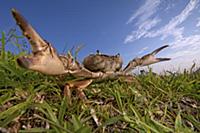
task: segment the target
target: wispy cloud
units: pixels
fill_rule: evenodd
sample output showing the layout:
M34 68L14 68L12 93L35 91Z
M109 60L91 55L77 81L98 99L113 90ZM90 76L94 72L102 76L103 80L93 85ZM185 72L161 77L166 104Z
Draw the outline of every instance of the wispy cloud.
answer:
M185 37L179 40L175 40L175 41L171 43L173 49L178 49L182 48L193 49L195 50L196 48L199 49L200 49L200 35L190 35L192 36Z
M144 21L141 23L140 24L138 27L138 30L134 31L132 31L132 33L127 36L124 42L125 43L132 42L142 37L147 34L149 30L150 30L158 24L161 20L157 18L153 18L155 19L149 19L145 21Z
M197 5L199 0L190 0L190 1L187 5L182 11L180 14L170 20L168 24L167 24L163 27L158 30L154 31L148 32L145 37L153 37L162 36L161 40L162 39L166 39L165 38L171 35L175 37L175 39L179 39L182 38L183 30L184 32L184 27L179 27L179 25L183 23L190 15L193 10L194 10Z
M131 16L127 22L127 24L131 23L134 19L138 18L138 22L135 24L138 24L148 19L155 13L156 13L157 9L158 5L159 7L160 1L161 0L146 0L146 2Z
M165 7L164 11L167 12L171 10L171 9L175 7L175 4L173 0L165 0L163 1L162 2L164 7Z
M196 27L200 28L200 16L197 20L197 22Z
M161 2L160 0L146 0L144 4L131 16L127 22L127 24L129 24L133 22L135 20L137 20L135 24L134 22L134 26L137 27L137 30L133 31L132 32L131 34L127 35L124 41L124 43L127 43L132 42L140 38L146 34L147 34L149 30L150 30L158 24L158 23L162 20L154 16L158 9L158 7Z
M137 28L138 26L137 30L132 31L131 34L127 35L124 41L124 43L129 43L141 38L152 38L161 36L161 38L162 40L168 37L169 36L173 36L176 40L179 39L183 38L184 27L180 27L180 26L190 15L197 5L199 1L200 0L190 0L189 2L179 15L178 15L173 18L165 25L159 29L157 30L152 30L152 28L156 26L161 20L161 19L157 17L152 17L156 14L157 14L159 3L160 5L160 1L156 1L156 0L151 3L150 0L146 0L145 4L138 9L134 15L129 19L128 23L132 22L133 20L137 18L138 20L136 24ZM151 7L149 8L148 9L148 4Z

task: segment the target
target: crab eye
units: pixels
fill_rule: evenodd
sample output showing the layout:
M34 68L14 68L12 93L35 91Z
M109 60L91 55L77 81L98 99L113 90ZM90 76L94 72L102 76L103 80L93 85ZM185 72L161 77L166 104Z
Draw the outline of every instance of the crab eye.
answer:
M100 51L98 50L96 50L96 54L100 54Z
M118 54L115 56L119 57L120 55L120 53L116 53Z

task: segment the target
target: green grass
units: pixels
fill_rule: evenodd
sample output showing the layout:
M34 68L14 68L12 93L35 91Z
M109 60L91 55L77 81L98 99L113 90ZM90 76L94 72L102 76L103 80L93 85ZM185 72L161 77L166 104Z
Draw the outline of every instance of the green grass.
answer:
M78 97L74 94L72 98L72 105L69 105L67 99L63 95L63 86L69 79L69 77L63 78L52 76L48 76L35 72L30 71L20 68L16 63L16 58L26 53L21 49L19 54L13 54L10 52L5 50L6 40L7 36L3 32L1 37L0 76L0 131L7 130L14 132L37 132L80 133L96 132L100 133L105 132L147 132L151 133L180 132L190 133L191 132L200 132L200 73L193 74L189 72L181 73L169 73L165 75L155 75L152 73L145 75L136 76L136 81L131 84L129 84L116 80L97 83L93 83L84 90L89 101L85 103L77 98ZM97 116L98 126L93 118ZM93 108L94 114L90 113ZM21 48L22 45L16 45Z

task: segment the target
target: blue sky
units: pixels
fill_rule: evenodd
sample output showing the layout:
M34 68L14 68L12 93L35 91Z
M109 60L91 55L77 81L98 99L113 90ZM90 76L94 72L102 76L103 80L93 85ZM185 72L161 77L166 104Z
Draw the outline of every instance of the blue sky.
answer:
M115 54L120 53L124 60L125 65L130 60L148 53L162 45L169 44L170 48L164 50L157 56L167 57L171 57L172 61L152 65L154 71L160 72L164 69L171 70L176 70L190 67L194 61L198 64L200 60L198 57L200 53L200 0L117 0L64 0L60 1L48 0L37 1L29 0L12 1L2 0L0 7L0 30L6 31L16 26L15 22L11 15L10 10L11 8L15 8L21 12L25 17L40 34L45 39L52 43L61 54L64 48L71 49L73 46L84 45L78 56L80 62L87 54L94 53L98 48L102 53L111 54Z

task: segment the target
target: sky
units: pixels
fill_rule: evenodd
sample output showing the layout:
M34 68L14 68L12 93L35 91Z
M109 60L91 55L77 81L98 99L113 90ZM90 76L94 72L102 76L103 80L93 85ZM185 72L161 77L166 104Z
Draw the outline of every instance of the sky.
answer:
M78 55L78 60L81 62L85 56L98 50L102 53L113 55L120 53L124 61L124 66L131 60L136 57L140 57L148 53L161 46L168 44L170 47L165 49L156 56L161 57L169 57L173 59L170 61L159 63L151 66L155 72L160 72L164 70L174 71L181 70L185 68L190 68L195 61L197 65L200 65L200 61L199 57L200 53L200 0L116 0L62 0L58 1L54 0L41 0L43 1L26 0L14 1L2 0L0 7L0 31L8 32L10 28L16 27L16 23L12 17L11 12L11 8L15 8L21 12L21 13L43 38L51 43L56 48L58 52L62 54L69 50L74 46L84 45ZM11 48L14 45L9 45L7 49L16 50ZM21 31L18 27L17 31Z

